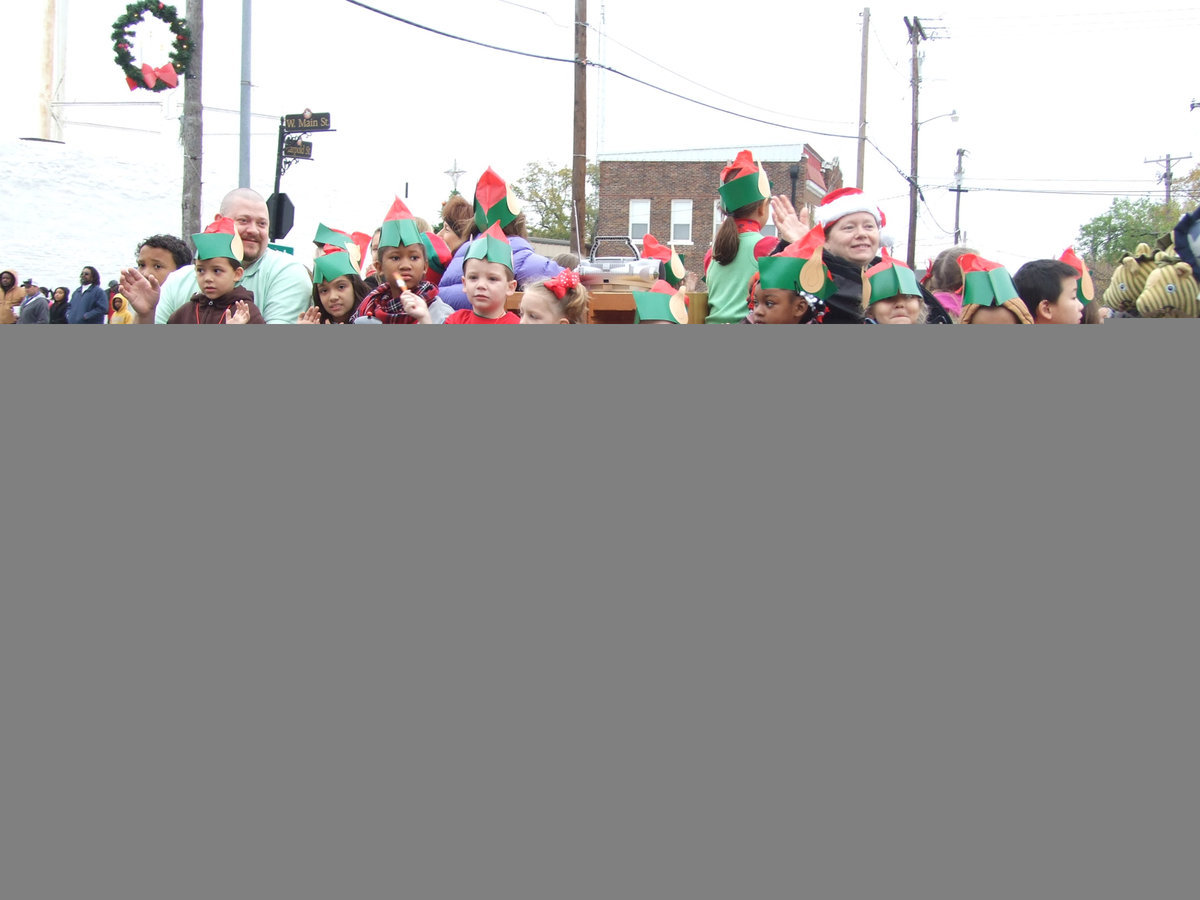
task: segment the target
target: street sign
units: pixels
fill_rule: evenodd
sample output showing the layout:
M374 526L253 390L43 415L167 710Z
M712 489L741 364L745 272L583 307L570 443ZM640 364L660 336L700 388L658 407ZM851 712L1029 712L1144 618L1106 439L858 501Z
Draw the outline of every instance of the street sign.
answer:
M312 160L313 157L312 152L313 146L311 142L303 141L289 141L284 144L284 157L294 159Z
M306 133L332 130L330 113L312 113L307 110L303 113L284 116L284 133Z

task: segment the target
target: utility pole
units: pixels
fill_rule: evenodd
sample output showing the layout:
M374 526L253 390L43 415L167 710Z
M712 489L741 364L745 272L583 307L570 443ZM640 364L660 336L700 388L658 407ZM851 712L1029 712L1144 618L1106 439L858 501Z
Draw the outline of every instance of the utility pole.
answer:
M57 23L57 0L46 0L45 17L45 30L43 40L42 75L42 89L39 99L39 137L43 140L51 140L51 104L54 92L55 50Z
M968 191L963 186L963 160L967 150L960 148L957 152L958 163L955 172L955 187L950 189L956 194L955 211L954 242L957 247L961 242L960 216L961 206L961 195Z
M184 109L181 127L181 139L183 147L182 233L185 237L201 231L203 125L202 118L203 0L187 0L185 16L192 34L192 53L188 72L184 79Z
M242 0L242 39L240 111L239 160L239 187L250 188L251 124L251 41L252 19L252 0Z
M1168 152L1164 159L1148 160L1143 161L1147 164L1165 164L1165 173L1158 177L1160 181L1165 183L1166 189L1166 204L1169 206L1171 202L1171 198L1173 179L1173 162L1177 162L1183 160L1192 158L1192 154L1182 157L1173 157Z
M859 129L856 186L861 190L864 186L866 139L867 91L870 14L870 8L864 8L862 15L862 57L861 61Z
M575 105L572 180L571 246L574 252L582 257L586 226L587 160L586 154L587 116L587 0L575 0L575 78L574 93Z
M907 250L907 265L911 268L915 266L916 246L916 234L918 211L918 154L920 70L919 45L921 41L927 38L919 18L914 16L910 23L908 16L904 18L912 48L912 122L911 147L909 232Z

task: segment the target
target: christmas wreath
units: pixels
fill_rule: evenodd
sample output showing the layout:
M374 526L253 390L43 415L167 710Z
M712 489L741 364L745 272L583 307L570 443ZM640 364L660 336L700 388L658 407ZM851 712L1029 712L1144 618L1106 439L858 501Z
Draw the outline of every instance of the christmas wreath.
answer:
M155 0L129 3L124 14L113 23L113 43L116 62L125 73L131 91L143 87L156 92L177 87L179 77L187 74L192 54L192 35L186 20L181 18L174 7ZM173 47L169 62L159 68L147 64L135 65L132 53L132 31L148 15L155 17L166 24L174 36Z

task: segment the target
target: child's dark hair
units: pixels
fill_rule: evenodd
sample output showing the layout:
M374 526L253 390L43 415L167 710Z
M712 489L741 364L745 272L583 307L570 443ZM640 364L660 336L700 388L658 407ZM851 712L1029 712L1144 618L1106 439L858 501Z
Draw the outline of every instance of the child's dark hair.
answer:
M244 268L244 264L241 260L231 257L211 257L205 260L196 259L195 263L212 261L217 260L222 260L231 264L232 268L236 269L240 268Z
M1079 279L1079 273L1074 267L1059 260L1043 259L1031 261L1022 266L1012 278L1019 295L1031 314L1036 317L1038 305L1044 300L1052 304L1057 302L1063 291L1063 283L1065 279Z
M191 250L183 240L172 235L159 234L147 238L140 243L137 249L139 253L145 247L164 250L170 253L175 263L176 269L182 268L191 264L193 260L193 255Z
M931 292L943 292L954 293L959 291L963 286L963 276L958 261L961 256L968 254L977 254L976 250L968 247L959 245L943 251L937 256L930 270L930 280L927 286Z
M764 201L758 201L733 211L726 210L726 217L719 229L713 244L713 260L723 265L728 265L734 262L740 248L740 234L736 220L752 217L759 209ZM740 177L742 173L732 169L725 178L725 184Z
M569 324L581 324L587 322L589 297L587 289L582 283L566 291L564 297L560 300L555 293L545 286L545 281L540 281L526 288L525 294L534 293L547 299L554 308L559 311L561 317L567 318Z
M354 305L347 314L347 321L352 321L356 315L358 308L371 290L361 277L355 273L337 277L345 277L350 281L355 299ZM312 298L313 304L320 311L320 324L338 323L336 319L327 311L321 302L318 284L314 282L312 290Z

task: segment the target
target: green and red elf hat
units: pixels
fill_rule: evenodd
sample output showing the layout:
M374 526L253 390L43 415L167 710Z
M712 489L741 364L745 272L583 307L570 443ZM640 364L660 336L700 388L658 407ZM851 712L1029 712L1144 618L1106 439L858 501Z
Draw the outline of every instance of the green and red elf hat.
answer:
M643 238L643 249L642 254L644 258L660 260L662 264L662 278L673 287L678 287L683 281L686 276L686 271L682 260L678 253L671 247L660 243L652 234L647 233Z
M230 258L240 262L243 258L244 250L243 242L236 229L236 222L231 218L219 215L202 233L191 235L196 249L195 259L202 260L221 258Z
M402 200L397 197L389 210L381 227L381 233L379 247L404 247L416 245L424 245L414 216Z
M893 257L884 249L881 262L864 273L863 282L863 306L867 307L876 302L900 296L910 296L923 297L915 273L906 265Z
M313 284L331 282L342 276L360 276L359 270L351 250L338 250L318 257L314 260L313 275Z
M368 255L371 239L370 235L359 232L351 234L330 227L320 223L312 241L321 248L319 257L324 255L339 252L347 252L355 265L361 267L362 260Z
M514 269L512 248L508 239L503 232L501 225L498 221L492 225L481 235L471 242L469 249L464 260L464 265L467 260L477 259L500 264L506 267L511 273Z
M1085 264L1076 254L1073 247L1069 247L1060 257L1061 261L1070 265L1081 275L1077 280L1077 296L1081 303L1085 305L1092 301L1095 297L1095 290L1093 281Z
M688 306L685 295L679 292L665 280L658 280L649 292L631 292L635 302L635 323L654 321L678 324L686 324L689 320Z
M517 198L509 193L507 185L504 181L490 166L478 181L474 197L474 222L481 233L489 229L491 225L498 223L505 228L514 221L521 212L521 205Z
M428 280L437 285L453 257L453 253L443 239L432 232L422 232L420 238L425 247L428 265Z
M986 260L974 254L965 254L959 258L958 263L963 273L964 286L963 293L963 306L973 305L999 307L1011 300L1019 300L1019 294L1010 274L1001 264Z
M733 161L721 171L721 185L718 190L725 211L729 213L761 202L770 198L770 181L761 164L756 162L750 150L742 150Z
M815 226L800 241L790 244L780 254L759 258L758 263L760 280L758 284L765 289L780 289L806 293L823 301L837 291L837 286L823 258L823 248L825 244L825 233L823 227Z

